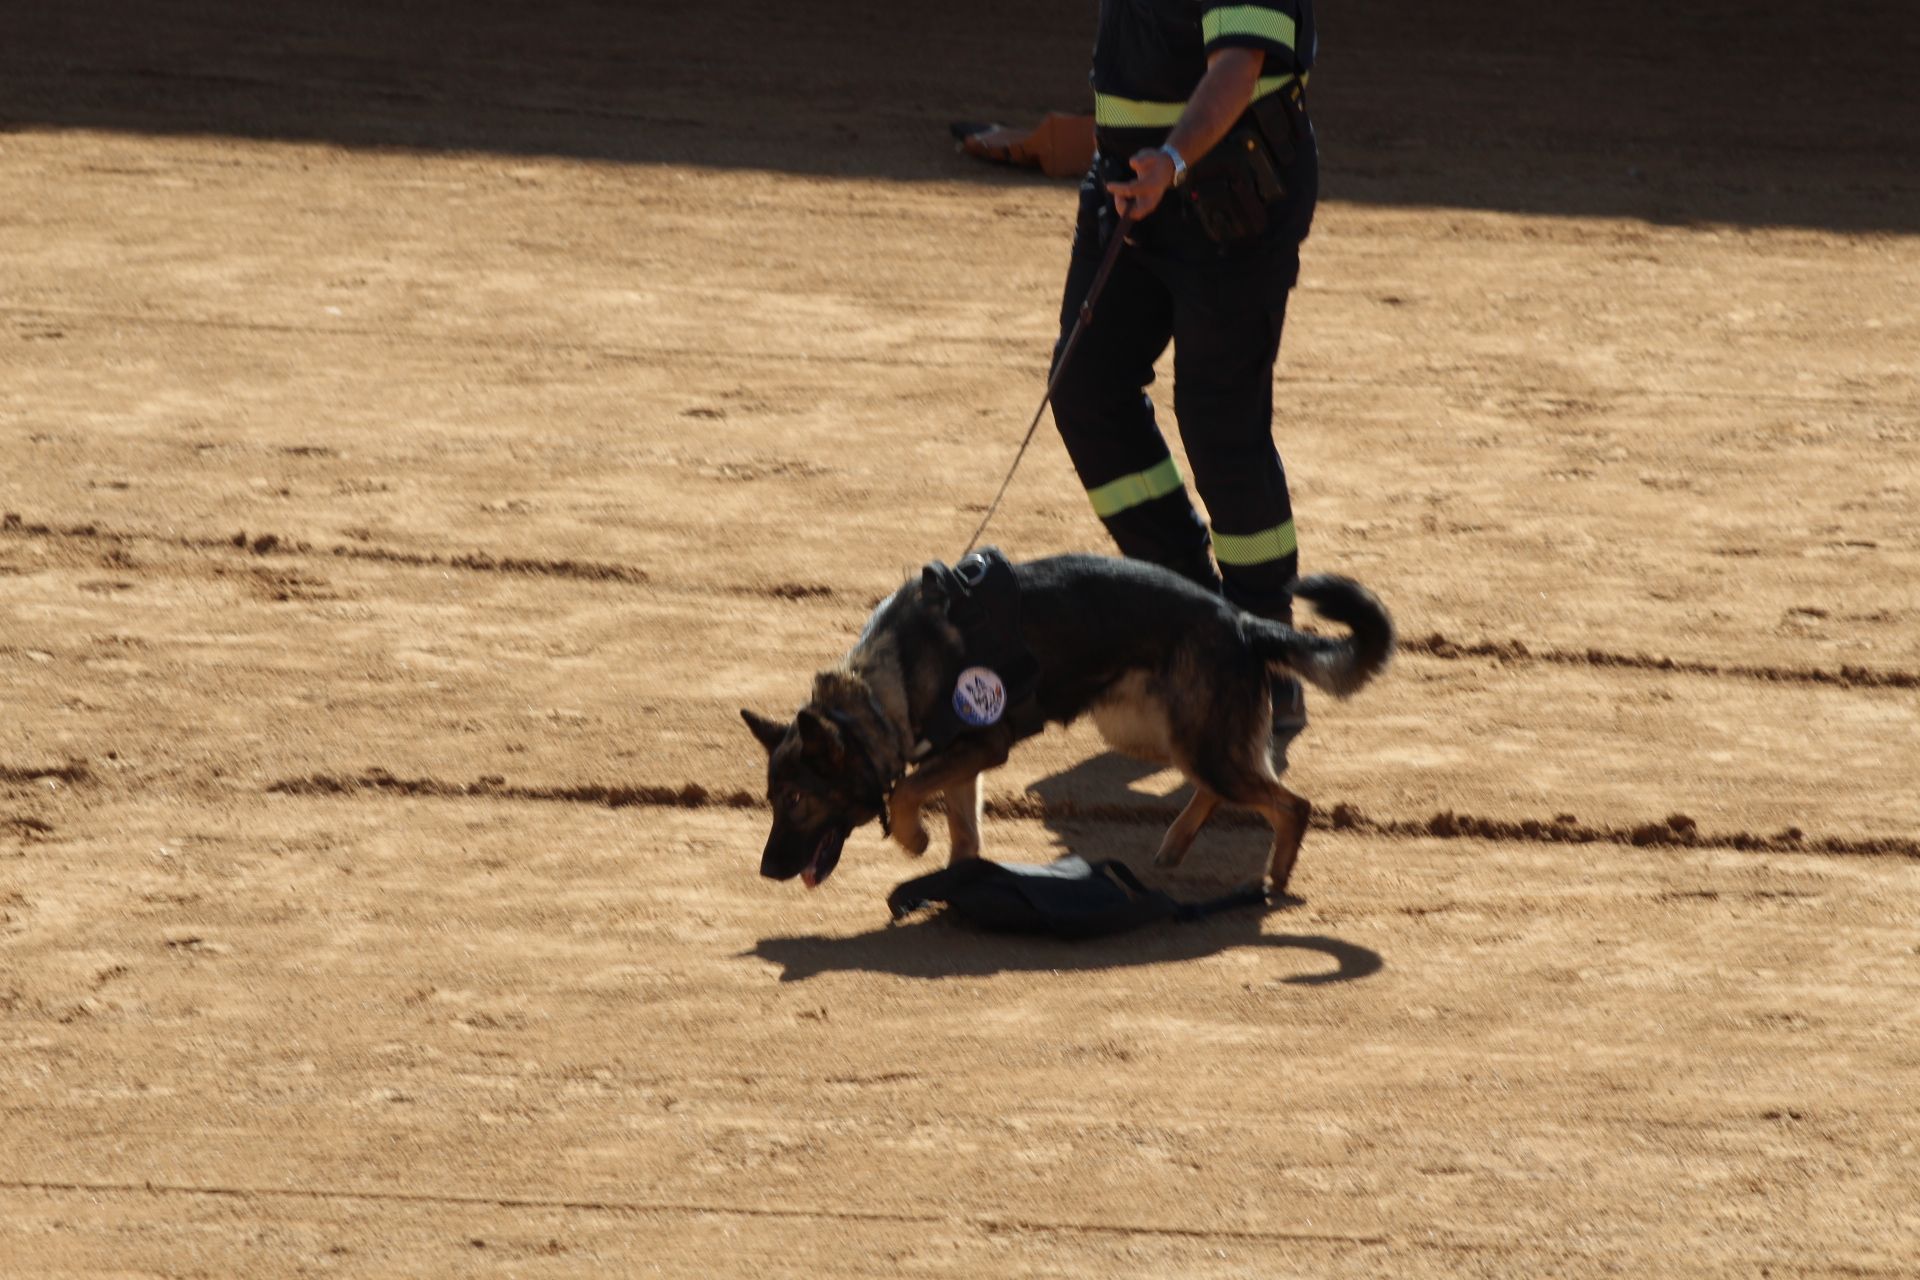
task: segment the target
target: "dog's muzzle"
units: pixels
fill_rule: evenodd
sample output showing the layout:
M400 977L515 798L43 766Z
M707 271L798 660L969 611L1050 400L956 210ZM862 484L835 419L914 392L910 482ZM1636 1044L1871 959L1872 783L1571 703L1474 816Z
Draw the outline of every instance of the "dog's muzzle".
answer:
M827 879L837 865L850 831L843 827L829 827L816 834L775 831L770 837L761 864L761 874L767 878L783 881L799 876L810 890Z

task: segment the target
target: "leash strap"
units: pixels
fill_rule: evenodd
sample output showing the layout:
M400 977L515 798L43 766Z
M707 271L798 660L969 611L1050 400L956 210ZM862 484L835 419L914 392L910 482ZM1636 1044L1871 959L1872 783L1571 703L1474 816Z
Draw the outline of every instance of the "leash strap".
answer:
M996 513L1029 446L1059 380L1085 329L1091 325L1094 306L1112 271L1134 220L1129 215L1120 215L1100 266L1081 305L1074 325L1048 379L1045 391L1008 472L986 513L962 553L962 558L973 551L990 521Z

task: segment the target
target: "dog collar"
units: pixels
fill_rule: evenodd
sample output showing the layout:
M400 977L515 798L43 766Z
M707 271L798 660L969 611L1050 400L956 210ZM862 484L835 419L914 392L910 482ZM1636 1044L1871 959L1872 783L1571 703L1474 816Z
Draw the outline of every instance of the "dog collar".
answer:
M904 768L890 769L882 765L875 751L852 717L838 710L828 709L825 714L841 731L844 737L857 749L865 762L869 793L863 799L877 810L884 835L891 837L890 801L893 790L904 773Z

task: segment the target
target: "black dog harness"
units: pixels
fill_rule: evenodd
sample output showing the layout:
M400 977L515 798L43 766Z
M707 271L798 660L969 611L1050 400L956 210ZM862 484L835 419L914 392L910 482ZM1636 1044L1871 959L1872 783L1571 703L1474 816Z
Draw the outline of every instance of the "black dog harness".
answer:
M852 779L864 803L878 813L883 832L891 836L890 797L905 767L948 748L964 734L1006 722L1020 738L1044 728L1037 701L1038 664L1021 639L1019 627L1019 588L1010 561L996 548L986 548L965 557L954 568L933 560L922 571L922 598L945 600L947 620L962 634L963 655L949 695L934 708L911 755L891 769L851 715L833 709L824 713L861 757L858 774ZM884 722L885 716L876 705L873 713Z
M965 733L1007 722L1019 738L1038 731L1044 725L1037 706L1038 663L1021 638L1019 588L1011 563L998 548L988 547L968 555L952 568L937 560L927 564L922 576L922 593L944 595L948 620L962 636L963 656L951 696L938 704L920 734L927 747L915 749L918 759L944 750Z

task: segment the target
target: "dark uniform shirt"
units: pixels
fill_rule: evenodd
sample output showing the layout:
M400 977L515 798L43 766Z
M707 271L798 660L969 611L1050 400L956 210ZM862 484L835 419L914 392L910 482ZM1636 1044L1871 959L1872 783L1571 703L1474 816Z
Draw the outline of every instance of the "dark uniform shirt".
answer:
M1266 54L1255 98L1279 90L1310 71L1317 46L1311 0L1102 0L1092 70L1098 143L1103 156L1121 158L1162 143L1206 71L1208 55L1225 48L1253 48Z

